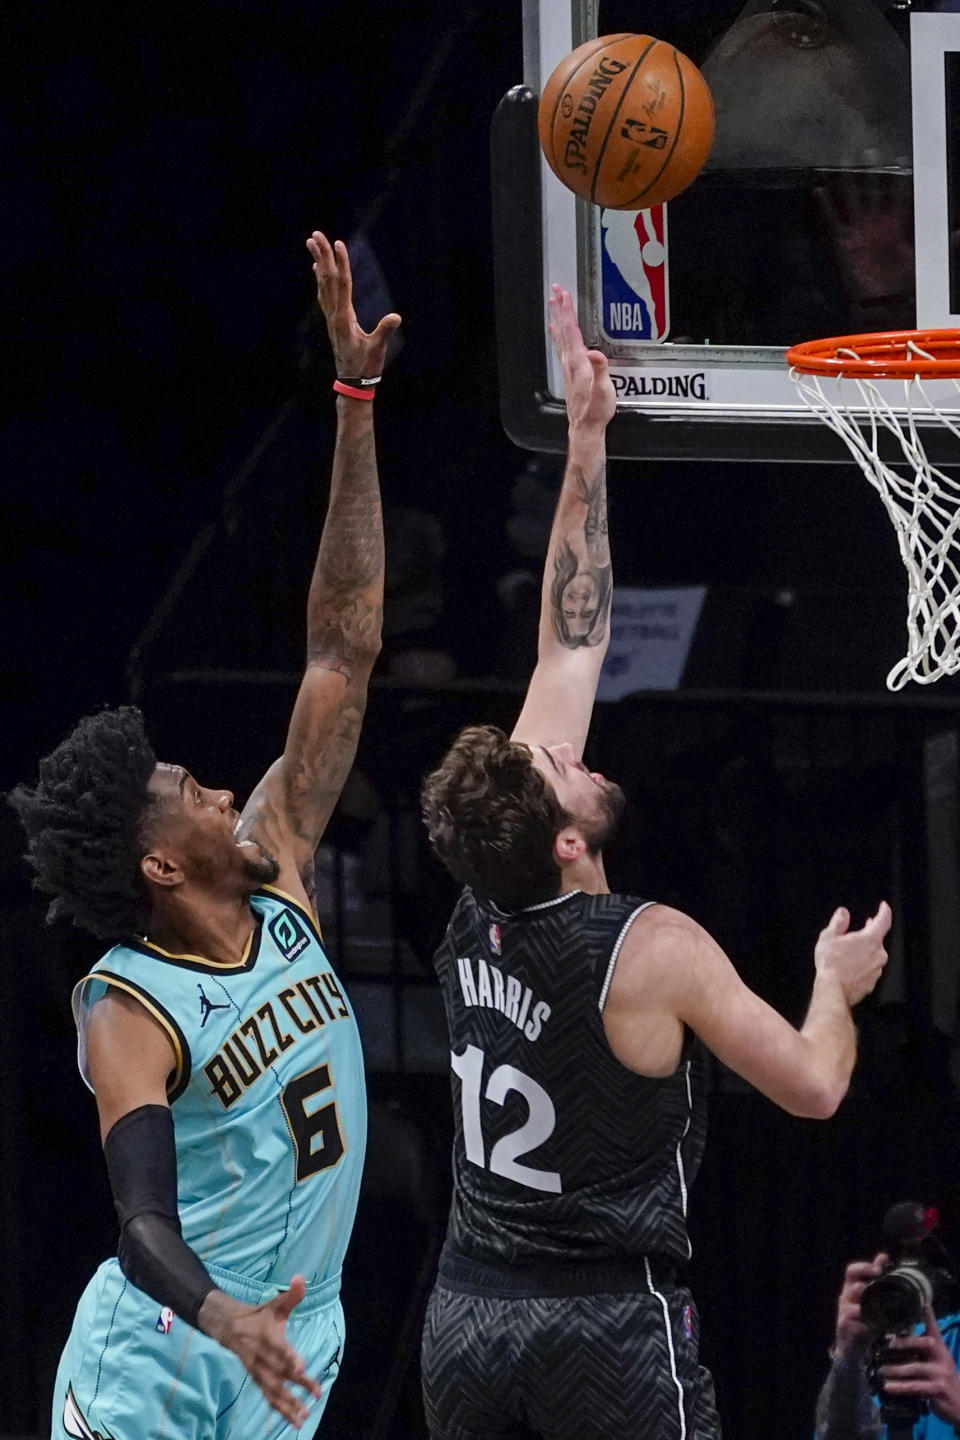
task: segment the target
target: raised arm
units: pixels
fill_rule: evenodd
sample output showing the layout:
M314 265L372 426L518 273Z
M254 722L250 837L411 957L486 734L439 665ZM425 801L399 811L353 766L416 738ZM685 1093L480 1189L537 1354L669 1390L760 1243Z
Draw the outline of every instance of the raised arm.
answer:
M856 1057L856 1034L850 1008L874 989L888 958L883 943L893 918L885 901L860 930L849 931L849 913L838 909L817 940L812 998L802 1027L798 1030L744 984L720 946L691 918L666 906L650 907L631 926L617 963L604 1013L604 1024L611 1047L624 1064L640 1073L667 1073L674 1068L686 1024L720 1060L784 1110L796 1115L823 1119L833 1114L846 1092Z
M584 346L569 293L556 286L550 302L551 317L550 332L563 369L568 417L567 462L552 528L544 570L537 662L513 738L533 746L570 742L580 759L587 736L600 672L609 639L612 575L608 537L606 493L606 427L617 405L605 355Z
M371 669L380 650L384 575L383 531L374 435L373 401L337 393L337 427L328 510L308 595L306 668L293 711L284 751L252 795L241 817L241 836L257 838L280 862L279 885L312 901L312 859L355 757ZM351 272L346 247L339 241L332 247L319 231L307 241L340 381L355 383L380 376L390 335L401 322L396 314L385 315L371 335L360 329L353 309Z

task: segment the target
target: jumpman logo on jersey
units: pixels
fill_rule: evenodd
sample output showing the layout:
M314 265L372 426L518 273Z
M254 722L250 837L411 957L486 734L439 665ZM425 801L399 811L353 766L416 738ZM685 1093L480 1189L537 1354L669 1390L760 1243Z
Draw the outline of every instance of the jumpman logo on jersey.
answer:
M204 1027L210 1014L215 1010L231 1008L228 1004L211 1002L205 994L199 982L197 987L200 993L200 1001L202 1018L201 1021L201 1028Z

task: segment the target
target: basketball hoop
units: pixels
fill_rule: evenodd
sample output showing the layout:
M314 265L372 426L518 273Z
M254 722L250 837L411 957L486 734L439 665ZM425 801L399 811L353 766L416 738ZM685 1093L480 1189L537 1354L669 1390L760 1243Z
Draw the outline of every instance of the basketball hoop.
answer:
M810 409L846 442L856 463L879 494L894 525L908 580L908 652L886 676L889 690L900 690L910 678L923 685L960 670L960 483L929 462L919 427L939 422L957 438L957 462L960 466L960 329L876 333L810 341L793 346L786 355L797 390ZM881 443L890 459L880 457Z

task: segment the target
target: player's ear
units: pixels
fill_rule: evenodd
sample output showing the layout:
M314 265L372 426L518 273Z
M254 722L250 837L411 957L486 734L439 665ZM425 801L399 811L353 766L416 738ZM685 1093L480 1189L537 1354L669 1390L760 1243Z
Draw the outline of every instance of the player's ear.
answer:
M576 862L587 850L586 840L580 831L570 824L563 828L556 836L554 842L554 857L561 868Z
M140 859L140 870L146 881L169 889L181 884L185 878L181 868L173 859L156 850L151 850Z

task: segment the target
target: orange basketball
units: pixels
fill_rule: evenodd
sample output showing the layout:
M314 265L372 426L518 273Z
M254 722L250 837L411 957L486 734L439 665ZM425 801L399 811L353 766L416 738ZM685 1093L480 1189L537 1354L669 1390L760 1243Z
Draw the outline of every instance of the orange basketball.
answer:
M578 195L607 208L627 210L646 209L674 198L698 175L708 157L714 134L714 112L710 91L695 65L670 45L647 35L617 34L595 38L578 47L557 66L543 90L538 111L539 137L546 159L557 177Z

